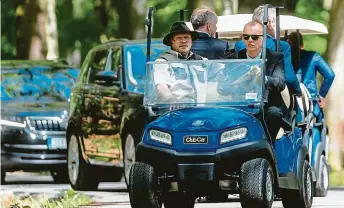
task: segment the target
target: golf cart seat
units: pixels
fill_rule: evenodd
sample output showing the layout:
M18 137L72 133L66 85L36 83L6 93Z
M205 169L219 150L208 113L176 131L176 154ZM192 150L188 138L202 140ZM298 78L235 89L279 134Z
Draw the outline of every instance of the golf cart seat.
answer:
M294 107L295 105L295 99L293 95L290 92L287 86L286 86L282 92L281 90L281 96L287 112L284 113L288 115L284 118L284 122L287 124L283 126L291 126L291 129L282 126L279 131L276 137L276 139L280 139L285 133L290 134L293 130L295 126L296 112Z
M297 118L297 125L302 127L303 126L308 124L313 118L313 104L310 93L309 92L303 83L302 84L301 82L300 87L302 91L302 96L300 97L296 97L296 101L298 110L299 110Z

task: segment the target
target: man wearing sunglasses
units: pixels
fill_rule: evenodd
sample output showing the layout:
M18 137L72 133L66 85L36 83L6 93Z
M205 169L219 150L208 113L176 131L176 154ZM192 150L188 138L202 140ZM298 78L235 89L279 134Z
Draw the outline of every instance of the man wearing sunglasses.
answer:
M266 65L265 83L265 87L264 98L268 101L265 105L265 119L271 138L274 140L276 137L281 126L286 130L292 129L287 121L282 118L284 117L283 112L284 112L281 94L280 92L284 90L285 86L285 76L284 59L282 53L272 51L267 48L266 53L267 60ZM255 21L251 21L245 25L243 32L242 39L244 43L246 48L240 51L239 51L237 55L233 55L228 58L251 59L262 59L263 31L263 25L259 22Z
M280 52L282 52L284 56L285 72L285 80L289 90L294 94L298 96L302 95L300 84L295 74L293 66L291 62L291 50L289 44L285 41L280 41ZM276 8L268 8L268 17L267 34L268 32L267 39L267 48L273 51L277 51L277 43L275 38L276 30ZM264 5L261 5L255 9L252 18L253 21L257 21L263 23L264 9ZM235 49L236 53L245 48L245 45L243 41L240 41L235 44Z

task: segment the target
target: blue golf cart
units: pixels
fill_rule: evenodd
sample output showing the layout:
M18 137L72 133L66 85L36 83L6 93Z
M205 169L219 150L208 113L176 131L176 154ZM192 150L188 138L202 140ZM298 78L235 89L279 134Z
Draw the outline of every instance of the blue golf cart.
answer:
M310 135L295 123L296 115L292 99L286 104L290 112L293 127L291 131L280 130L277 138L273 139L269 135L264 118L264 81L265 71L267 9L266 5L264 19L264 38L262 59L248 60L212 60L165 62L148 62L144 98L144 105L151 116L136 150L136 162L132 165L129 177L129 192L131 207L136 208L168 208L193 208L197 197L210 195L214 193L239 194L242 207L247 208L271 208L275 195L281 196L284 208L308 208L312 206L313 194L314 172L311 167L308 146L304 145ZM155 73L162 68L173 72L173 78L178 80L180 87L170 89L171 93L160 93L156 86L157 81ZM308 129L312 127L306 120L305 125ZM309 118L307 113L303 119Z

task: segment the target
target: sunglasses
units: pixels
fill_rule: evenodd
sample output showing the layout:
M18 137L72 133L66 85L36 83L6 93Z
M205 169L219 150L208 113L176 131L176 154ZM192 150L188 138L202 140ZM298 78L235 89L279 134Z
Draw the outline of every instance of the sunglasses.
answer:
M254 39L254 41L259 39L260 36L264 36L262 35L253 35L243 34L243 39L245 40L249 40L250 36L252 39L253 41Z

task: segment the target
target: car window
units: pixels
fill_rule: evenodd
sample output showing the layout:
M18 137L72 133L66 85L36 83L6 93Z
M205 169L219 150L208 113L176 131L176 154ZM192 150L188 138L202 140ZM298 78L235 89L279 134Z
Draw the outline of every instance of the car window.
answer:
M120 75L120 71L122 68L122 59L121 47L114 47L116 48L112 48L109 54L109 58L105 68L106 68L105 71L112 71L114 72L114 76L116 76L117 80L118 81L119 81Z
M127 85L127 89L131 91L137 91L143 93L144 86L146 73L146 50L147 46L145 43L135 44L124 46L124 53L125 69ZM162 53L169 50L169 48L161 43L152 43L151 50L151 54L150 59L153 60L157 59Z
M87 76L86 74L87 83L92 84L94 83L95 77L98 73L104 71L105 69L106 62L108 57L108 52L110 52L106 49L107 50L102 50L96 51L93 55L90 63L87 70Z

